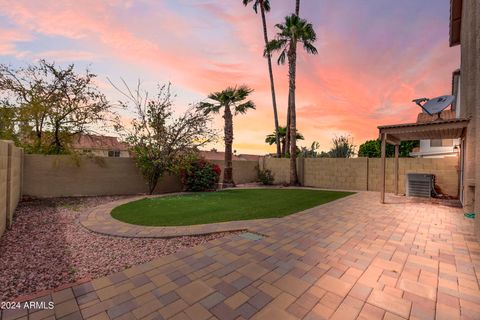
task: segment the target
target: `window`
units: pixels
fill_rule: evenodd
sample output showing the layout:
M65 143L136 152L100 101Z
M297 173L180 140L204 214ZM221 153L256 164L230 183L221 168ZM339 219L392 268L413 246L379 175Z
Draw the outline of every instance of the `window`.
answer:
M84 149L82 150L84 154L88 154L92 152L92 150L90 149Z
M112 150L108 151L108 157L120 157L120 151L116 150Z
M453 146L453 139L434 139L430 140L430 147L448 147Z

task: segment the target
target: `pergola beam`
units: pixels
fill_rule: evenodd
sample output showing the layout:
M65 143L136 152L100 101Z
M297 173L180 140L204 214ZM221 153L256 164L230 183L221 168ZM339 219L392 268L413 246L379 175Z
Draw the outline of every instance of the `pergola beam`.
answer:
M395 145L394 174L394 188L395 194L399 194L399 146L401 141L412 140L435 139L450 139L461 138L465 136L469 120L465 118L454 118L456 119L438 120L430 122L415 123L381 126L378 127L381 144L380 189L381 203L385 203L386 183L386 144L390 143Z

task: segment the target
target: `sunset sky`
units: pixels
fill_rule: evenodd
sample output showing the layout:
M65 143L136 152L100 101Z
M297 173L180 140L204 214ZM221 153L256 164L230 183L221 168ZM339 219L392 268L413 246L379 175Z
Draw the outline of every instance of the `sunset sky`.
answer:
M274 130L266 60L262 56L264 46L260 18L250 7L245 8L240 0L217 1L209 0L103 0L62 0L22 1L0 0L0 62L20 66L42 58L62 64L74 62L82 71L86 66L99 75L100 88L113 102L119 97L107 82L107 77L119 82L121 76L131 85L141 78L145 89L154 90L157 83L173 82L179 113L190 103L203 100L209 92L220 90L230 85L245 84L256 90L252 97L258 109L234 119L234 148L240 153L264 154L275 150L264 143L265 136ZM297 74L297 125L307 139L301 145L308 145L313 141L319 141L322 150L329 150L331 137L342 134L351 134L355 145L377 137L377 125L415 121L419 109L410 100L420 97L432 97L451 93L451 72L460 66L459 47L448 48L449 0L302 0L300 15L312 23L318 37L316 44L319 54L309 57L300 49ZM281 123L285 123L288 90L286 66L275 65L274 70ZM272 11L267 15L270 39L276 33L273 26L294 10L294 0L271 0ZM214 124L218 129L223 127L219 115Z

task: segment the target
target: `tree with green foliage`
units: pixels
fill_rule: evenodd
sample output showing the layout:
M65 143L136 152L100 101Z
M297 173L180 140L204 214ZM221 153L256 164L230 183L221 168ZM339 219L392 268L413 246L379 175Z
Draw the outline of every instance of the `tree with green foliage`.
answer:
M0 140L11 140L17 142L18 140L18 136L15 127L15 123L16 111L14 107L11 107L6 104L0 104Z
M298 179L296 167L296 108L295 104L296 76L297 45L302 44L307 53L313 54L317 54L317 50L313 44L316 39L316 34L313 28L312 24L294 14L286 17L284 23L275 25L278 31L275 39L268 43L265 50L265 56L274 52L280 52L277 62L280 64L284 64L287 58L289 67L289 99L288 106L290 113L289 119L290 123L289 127L290 131L290 184L294 185L298 185Z
M281 148L281 155L285 156L286 152L286 144L287 128L283 126L280 126L278 130L280 140ZM273 145L276 141L276 132L266 136L265 142L269 144L269 145ZM297 132L296 139L299 140L304 140L304 136L299 132Z
M244 114L251 109L255 109L255 104L250 100L245 101L254 90L244 85L237 87L229 87L222 91L210 93L208 97L212 102L201 102L197 108L206 115L213 113L219 113L223 107L224 129L225 153L225 166L223 180L224 187L230 187L235 186L233 179L233 169L232 160L233 154L232 149L234 136L233 131L233 115Z
M307 158L317 158L321 156L321 154L316 150L318 150L320 146L319 142L315 141L314 140L309 148L305 147L301 147L300 154L301 152L302 157Z
M334 137L332 140L333 146L329 152L328 153L330 158L350 158L354 156L355 154L355 146L351 143L350 139L351 140L349 136L347 136L341 135L343 136Z
M27 152L57 154L68 153L68 148L72 138L78 134L93 132L93 128L118 118L112 110L106 98L98 89L94 82L96 76L87 69L84 74L77 73L73 64L63 67L41 60L37 63L16 69L6 65L0 65L0 99L5 101L4 105L14 108L14 128Z
M381 142L378 138L377 140L369 140L364 143L360 145L358 155L360 157L364 157L377 158L381 157ZM419 140L414 140L412 141L401 141L399 149L399 157L409 157L414 148L419 146ZM394 157L395 151L394 145L387 144L386 151L386 157Z
M271 59L271 54L267 52L266 59L267 57L269 75L271 92L272 98L272 104L274 116L275 134L275 140L277 157L281 157L281 147L278 117L276 98L274 80ZM242 0L244 5L247 6L249 3L254 2L253 7L255 13L258 13L258 8L260 8L261 17L262 19L263 33L265 44L266 46L269 43L268 36L266 18L266 12L270 11L270 0Z
M140 80L134 90L130 89L122 79L125 89L121 89L112 83L115 88L125 97L125 101L119 101L120 105L133 113L134 117L129 126L117 126L117 129L125 138L133 153L137 165L148 184L149 194L153 193L159 180L167 173L177 173L177 165L184 158L198 151L198 148L212 141L215 137L215 132L209 128L210 117L202 112L198 111L196 107L191 107L183 114L175 116L173 112L173 98L170 84L159 86L157 94L151 98L147 92L142 90Z

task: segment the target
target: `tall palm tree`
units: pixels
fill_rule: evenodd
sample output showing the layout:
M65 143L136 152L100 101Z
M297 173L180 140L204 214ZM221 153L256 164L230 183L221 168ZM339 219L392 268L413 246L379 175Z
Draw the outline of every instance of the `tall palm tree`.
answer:
M312 25L305 20L300 18L296 14L285 17L284 24L277 24L276 27L278 30L276 38L268 43L266 47L265 54L276 51L280 52L277 63L284 64L286 59L288 59L289 71L289 98L290 120L290 184L294 185L298 184L298 179L296 167L296 113L295 100L296 78L296 69L297 43L302 44L307 53L313 54L317 54L317 50L313 44L316 39L316 34Z
M289 136L290 132L289 128L290 126L290 107L288 104L287 109L287 138L286 142L287 148L290 146L290 140ZM300 0L296 0L295 10L295 14L298 16L299 16L300 6ZM288 99L290 100L290 96Z
M271 54L267 54L268 68L269 72L271 92L272 98L272 102L274 117L274 122L276 133L275 138L277 157L281 157L280 140L278 133L279 129L277 106L275 90L271 58ZM270 12L270 5L269 0L242 0L244 5L247 6L249 3L254 2L253 7L255 13L258 13L258 7L260 7L260 11L262 20L263 30L265 45L269 43L268 37L266 21L266 16L265 12Z
M282 155L285 155L286 151L286 143L287 131L287 127L283 126L280 126L278 132L279 137L280 139L281 147L281 151ZM265 142L269 144L269 145L273 145L276 141L276 131L271 134L266 136ZM304 140L304 136L301 133L297 132L296 136L296 140Z
M250 109L255 109L255 105L251 100L245 101L253 89L246 86L237 87L229 87L222 91L210 93L207 98L214 101L214 103L206 102L201 102L197 108L201 110L206 114L213 113L219 113L223 107L224 129L225 153L225 165L223 181L223 187L230 187L235 186L233 179L232 155L233 135L233 119L232 108L234 114L245 114Z

